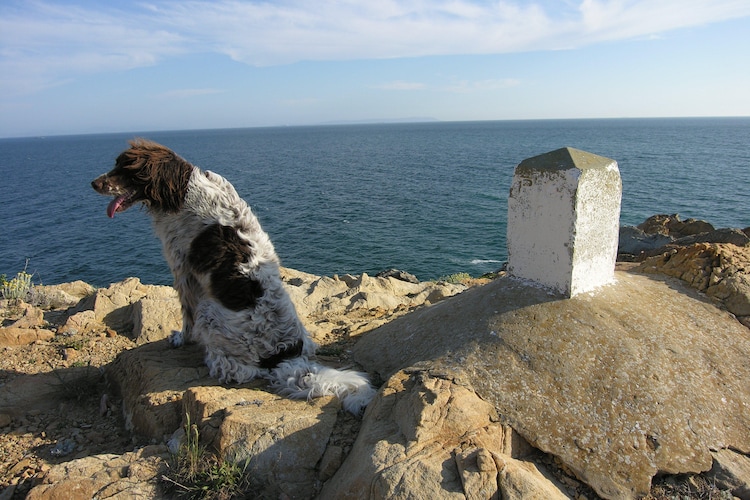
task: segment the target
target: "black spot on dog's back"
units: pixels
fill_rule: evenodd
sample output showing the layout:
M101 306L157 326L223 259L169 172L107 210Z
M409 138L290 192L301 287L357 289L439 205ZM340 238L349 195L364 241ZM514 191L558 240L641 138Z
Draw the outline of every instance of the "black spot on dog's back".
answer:
M258 300L263 294L263 288L259 281L242 273L239 266L250 259L252 255L252 251L249 245L240 238L235 228L218 224L214 224L207 227L192 241L188 257L188 262L197 273L210 273L211 294L229 309L236 311L254 307Z
M196 272L203 273L211 271L220 266L223 261L227 260L231 260L237 257L242 259L242 251L237 246L235 241L236 237L236 232L230 227L217 224L208 225L207 227L194 238L191 244L188 261L192 267Z

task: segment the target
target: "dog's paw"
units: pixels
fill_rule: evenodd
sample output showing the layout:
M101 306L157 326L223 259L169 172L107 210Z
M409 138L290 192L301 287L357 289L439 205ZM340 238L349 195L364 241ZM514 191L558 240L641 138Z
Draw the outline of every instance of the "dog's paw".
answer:
M174 330L169 337L169 342L172 347L179 347L185 344L184 339L183 332L181 331Z

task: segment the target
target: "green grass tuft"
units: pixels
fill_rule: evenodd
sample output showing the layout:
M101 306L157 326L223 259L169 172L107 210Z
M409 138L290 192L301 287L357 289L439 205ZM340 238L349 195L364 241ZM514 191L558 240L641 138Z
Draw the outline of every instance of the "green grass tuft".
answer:
M249 479L244 468L238 464L222 459L207 451L199 442L199 433L197 425L190 423L189 415L186 415L185 434L185 441L180 447L179 451L174 455L167 474L162 476L162 483L168 493L177 498L195 500L225 500L237 498L246 498L251 488Z
M460 273L451 274L446 276L441 277L436 281L442 281L447 283L456 284L462 284L467 281L473 278L467 273L464 272Z

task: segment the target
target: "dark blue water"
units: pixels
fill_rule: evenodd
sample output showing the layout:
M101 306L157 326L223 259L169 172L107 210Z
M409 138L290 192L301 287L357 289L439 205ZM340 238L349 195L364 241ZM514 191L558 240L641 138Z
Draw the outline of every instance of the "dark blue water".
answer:
M458 272L478 275L499 268L506 258L505 234L508 190L515 166L526 158L568 145L617 160L623 181L622 224L638 224L654 213L674 213L704 219L719 227L750 227L747 187L750 183L750 118L697 119L560 120L292 127L93 135L0 140L0 228L0 272L12 276L27 264L36 281L50 284L80 279L101 287L134 275L146 283L171 284L171 277L145 211L132 209L109 220L104 212L108 201L90 189L90 180L113 167L114 159L133 136L143 136L166 145L194 164L227 177L256 212L285 266L316 274L373 273L392 267L409 271L424 280Z

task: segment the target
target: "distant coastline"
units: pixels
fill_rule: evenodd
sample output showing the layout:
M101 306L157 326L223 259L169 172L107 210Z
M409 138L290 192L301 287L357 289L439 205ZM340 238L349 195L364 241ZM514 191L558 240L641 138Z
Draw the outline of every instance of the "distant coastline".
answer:
M548 124L598 122L609 123L626 122L646 122L673 121L689 123L691 121L745 121L750 120L750 116L696 116L674 117L642 116L644 117L601 117L589 118L577 117L555 118L519 118L475 120L444 120L433 117L416 117L350 120L336 120L327 122L274 124L225 127L173 129L133 130L108 130L63 132L51 130L37 133L22 133L0 137L0 141L25 140L43 140L43 139L108 136L149 137L154 135L232 132L236 132L283 128L308 128L334 126L359 125L435 124L457 125L486 124Z

